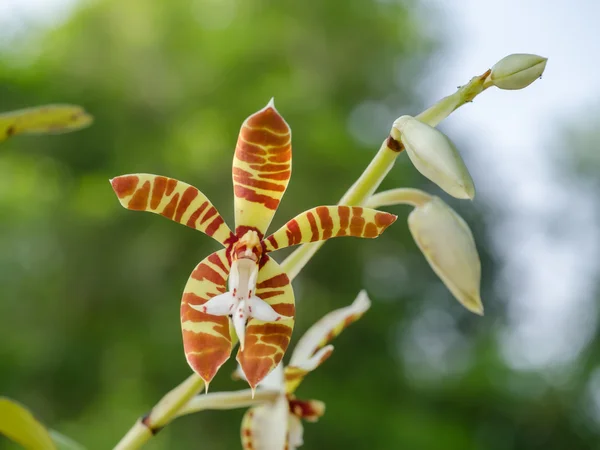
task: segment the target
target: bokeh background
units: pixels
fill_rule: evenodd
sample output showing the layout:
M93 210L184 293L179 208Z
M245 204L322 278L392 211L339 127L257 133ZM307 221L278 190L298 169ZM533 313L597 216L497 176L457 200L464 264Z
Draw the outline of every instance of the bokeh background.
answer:
M304 382L297 395L327 402L327 414L316 424L305 424L305 449L513 450L588 449L600 447L600 355L599 324L600 234L599 69L598 2L522 1L363 0L314 2L253 0L0 0L0 111L58 101L81 104L97 118L92 128L62 136L18 137L1 144L0 167L0 392L29 406L45 423L94 449L111 448L139 416L190 373L182 353L179 324L180 293L195 263L217 247L208 237L156 216L122 210L107 181L112 176L135 172L159 173L193 183L209 196L229 223L233 222L230 164L240 122L272 98L293 129L294 174L272 229L307 207L336 202L373 156L395 117L417 113L511 52L537 53L550 58L545 77L522 92L487 91L440 126L460 147L479 193L474 202L456 202L418 174L402 155L382 187L417 186L443 197L463 215L474 231L483 263L483 298L487 314L482 319L463 310L434 275L407 232L405 207L390 208L401 219L377 241L339 240L328 243L294 282L299 311L294 339L327 311L350 303L361 288L367 288L374 304L370 312L335 341L335 355ZM239 427L243 410L202 413L175 421L148 444L148 449L239 449ZM211 385L212 392L246 387L227 376L235 367L230 360ZM0 448L14 448L0 437Z

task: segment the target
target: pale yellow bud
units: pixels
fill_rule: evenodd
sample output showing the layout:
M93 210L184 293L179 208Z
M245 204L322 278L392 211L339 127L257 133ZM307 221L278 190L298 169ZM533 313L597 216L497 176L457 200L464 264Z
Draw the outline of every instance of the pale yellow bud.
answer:
M393 123L392 136L402 142L411 161L420 173L432 181L449 194L459 199L473 199L475 192L473 181L461 157L453 143L440 131L410 116L402 116Z
M511 90L515 90L522 89L533 83L536 79L540 78L546 67L547 58L531 54L511 54L502 59L492 67L490 78L493 84L500 89Z
M438 197L433 196L431 201L415 208L408 217L409 228L417 244L434 271L461 304L469 310L477 314L484 315L480 295L481 264L472 233L465 221L452 209Z

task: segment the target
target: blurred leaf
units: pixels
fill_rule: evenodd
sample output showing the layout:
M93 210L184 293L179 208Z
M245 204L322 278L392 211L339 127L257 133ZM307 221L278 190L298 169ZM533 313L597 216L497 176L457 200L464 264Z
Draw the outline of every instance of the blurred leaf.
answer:
M28 450L46 450L57 449L45 427L38 421L34 417L25 407L7 398L0 398L0 432L8 437Z
M71 105L47 105L45 106L35 107L8 112L0 114L0 142L12 136L20 134L41 134L45 133L54 134L64 133L74 131L90 125L93 121L92 117L84 111L82 107Z

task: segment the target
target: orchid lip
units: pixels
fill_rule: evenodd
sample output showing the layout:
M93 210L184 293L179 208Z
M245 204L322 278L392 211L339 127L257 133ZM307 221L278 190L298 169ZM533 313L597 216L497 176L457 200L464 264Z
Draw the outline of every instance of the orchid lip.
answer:
M253 318L267 322L275 322L289 317L280 315L266 302L255 295L258 272L258 264L251 258L241 258L233 261L231 267L229 278L229 291L215 296L202 305L189 305L194 309L207 314L219 316L227 315L231 318L236 333L240 342L240 349L244 351L245 329L248 321Z

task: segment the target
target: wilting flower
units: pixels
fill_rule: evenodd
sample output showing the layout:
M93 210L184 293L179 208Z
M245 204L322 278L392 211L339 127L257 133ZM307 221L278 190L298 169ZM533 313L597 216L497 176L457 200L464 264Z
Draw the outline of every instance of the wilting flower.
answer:
M81 107L72 105L46 105L7 112L5 113L0 113L0 142L12 136L23 134L30 134L49 133L53 134L71 132L90 125L93 120L91 116L84 111Z
M411 161L420 173L432 181L449 194L459 199L473 199L475 192L473 181L461 157L453 143L440 131L410 116L402 116L393 123L392 136L396 139L401 141Z
M331 312L310 328L298 342L293 352L289 365L284 368L280 363L258 386L257 398L264 393L268 401L261 399L263 403L249 409L242 420L241 435L243 448L247 450L293 450L303 444L303 429L302 420L314 422L325 413L325 404L318 400L299 400L294 394L297 388L307 374L315 369L333 353L333 346L327 344L349 325L360 318L370 308L370 300L363 290L351 305ZM257 399L253 399L250 392L244 391L200 395L191 400L183 409L180 415L207 409L227 409L248 406L257 403ZM237 375L243 378L245 373L239 371Z
M408 218L408 225L414 239L432 268L460 303L474 313L483 314L483 308L480 295L481 265L472 233L465 221L452 209L438 197L432 196L430 201L413 209Z
M547 58L532 54L511 54L502 59L492 67L490 78L493 84L500 89L511 90L523 89L542 76L546 66Z
M124 175L111 180L112 186L124 208L153 212L203 232L219 242L225 248L210 255L197 265L185 288L181 306L181 318L184 348L188 363L206 383L210 382L222 364L229 358L236 333L240 343L237 359L249 383L253 388L279 364L288 346L294 322L295 309L293 291L288 276L267 253L285 247L342 236L375 238L396 220L396 216L366 208L342 206L321 206L301 213L266 239L264 235L286 189L291 173L291 130L270 101L266 107L246 119L241 128L233 160L233 174L236 233L231 231L210 201L196 188L177 180L149 174Z

